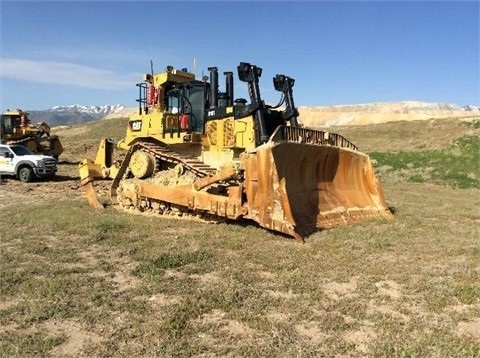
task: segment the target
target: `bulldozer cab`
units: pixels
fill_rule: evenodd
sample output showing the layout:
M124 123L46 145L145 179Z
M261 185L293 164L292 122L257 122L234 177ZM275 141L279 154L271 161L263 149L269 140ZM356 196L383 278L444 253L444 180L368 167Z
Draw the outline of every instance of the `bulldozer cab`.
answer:
M194 81L186 83L173 84L166 87L165 105L167 114L178 114L179 118L179 129L184 132L203 133L204 131L205 111L208 101L208 87L206 83L199 81Z
M205 111L208 101L208 88L209 84L203 81L195 80L195 75L182 70L177 70L168 66L165 72L157 74L144 74L144 82L136 84L139 89L138 104L138 112L130 118L125 138L117 143L118 149L127 149L139 139L148 137L170 145L176 145L191 141L200 142L200 135L204 133Z
M7 112L6 113L1 115L0 123L1 127L1 132L2 136L8 134L13 134L15 133L15 129L20 127L21 123L21 113L23 112L16 112L14 113L7 110Z
M1 115L1 129L2 139L19 139L28 136L32 135L37 136L35 135L49 134L51 128L45 123L40 123L36 126L31 124L29 117L29 113L19 109L13 111L12 110L8 110Z

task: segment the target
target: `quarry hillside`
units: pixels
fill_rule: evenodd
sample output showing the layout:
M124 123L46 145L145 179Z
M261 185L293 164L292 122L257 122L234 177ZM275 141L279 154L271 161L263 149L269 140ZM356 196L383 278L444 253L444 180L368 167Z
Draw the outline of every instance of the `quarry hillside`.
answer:
M480 113L477 107L467 106L462 108L454 104L442 103L436 103L416 101L405 101L401 102L372 103L353 105L343 105L319 107L299 107L300 117L302 123L306 126L322 126L327 127L336 126L376 124L399 121L427 120L434 118L464 118L475 116Z

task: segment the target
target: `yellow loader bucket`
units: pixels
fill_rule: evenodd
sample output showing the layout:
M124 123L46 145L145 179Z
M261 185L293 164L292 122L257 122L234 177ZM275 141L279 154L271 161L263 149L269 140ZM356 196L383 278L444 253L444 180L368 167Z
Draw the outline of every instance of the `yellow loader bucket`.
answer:
M261 226L286 233L300 239L319 229L349 224L375 217L393 218L385 202L382 189L374 174L370 159L367 155L356 150L351 143L341 144L338 140L347 140L335 134L333 145L329 144L330 139L325 139L325 132L285 127L281 131L296 133L290 140L283 135L273 135L270 141L245 156L244 163L249 217L258 222Z

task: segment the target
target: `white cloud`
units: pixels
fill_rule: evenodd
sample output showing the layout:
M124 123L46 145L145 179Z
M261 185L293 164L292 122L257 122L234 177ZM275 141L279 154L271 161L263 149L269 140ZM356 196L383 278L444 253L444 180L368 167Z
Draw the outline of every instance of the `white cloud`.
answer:
M43 61L38 61L10 58L0 58L0 78L57 85L65 85L96 89L120 90L125 89L130 89L135 82L138 81L138 76L131 76L131 78L123 74L119 75L110 70L91 67L65 62Z

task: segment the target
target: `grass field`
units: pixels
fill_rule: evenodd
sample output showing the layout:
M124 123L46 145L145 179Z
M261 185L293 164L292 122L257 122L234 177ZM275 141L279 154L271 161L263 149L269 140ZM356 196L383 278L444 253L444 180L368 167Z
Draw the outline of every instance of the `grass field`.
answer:
M375 159L387 200L395 210L395 220L376 220L353 226L321 231L309 236L304 245L248 223L207 223L127 214L110 208L102 212L89 208L78 183L76 163L82 158L94 155L99 138L105 133L118 139L123 136L125 121L103 121L86 126L63 129L60 134L67 151L62 155L58 182L25 184L10 179L0 186L1 249L0 272L0 357L238 357L480 357L480 200L479 121L441 120L339 128L338 132L346 136Z

